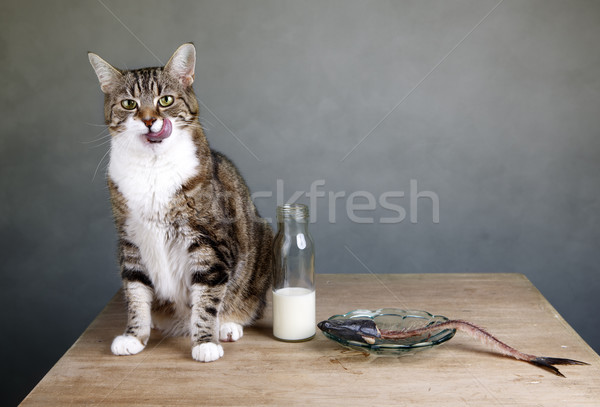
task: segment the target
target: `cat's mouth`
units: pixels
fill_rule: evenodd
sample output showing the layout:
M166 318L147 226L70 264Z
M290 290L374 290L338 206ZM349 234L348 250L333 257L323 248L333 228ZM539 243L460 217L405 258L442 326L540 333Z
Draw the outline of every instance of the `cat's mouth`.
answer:
M159 143L170 136L172 132L172 122L167 118L163 118L163 125L161 129L157 132L147 132L144 136L149 143Z

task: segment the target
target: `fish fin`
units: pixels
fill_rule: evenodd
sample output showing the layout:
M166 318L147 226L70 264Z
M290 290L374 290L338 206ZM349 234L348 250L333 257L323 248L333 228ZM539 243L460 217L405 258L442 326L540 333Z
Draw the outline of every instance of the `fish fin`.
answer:
M364 341L365 342L372 345L373 344L375 343L375 338L370 336L362 336L362 338Z
M528 362L549 371L561 377L565 377L554 365L589 365L588 363L575 360L559 358L543 357L536 357Z
M535 359L542 359L548 363L555 365L588 365L590 364L585 362L569 359L559 358L543 357L539 357Z

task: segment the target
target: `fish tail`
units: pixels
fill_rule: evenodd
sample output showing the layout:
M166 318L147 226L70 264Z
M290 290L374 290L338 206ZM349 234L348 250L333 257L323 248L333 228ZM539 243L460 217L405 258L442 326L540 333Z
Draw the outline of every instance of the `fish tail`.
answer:
M381 337L391 339L398 339L425 334L445 329L454 329L459 330L487 345L499 353L520 360L525 361L549 371L559 376L565 377L554 365L589 365L587 363L570 359L543 357L523 353L499 340L485 330L469 322L460 320L452 320L417 329L404 331L381 331Z
M587 363L570 359L557 358L545 357L536 357L529 361L529 363L547 370L561 377L565 377L554 365L590 365Z

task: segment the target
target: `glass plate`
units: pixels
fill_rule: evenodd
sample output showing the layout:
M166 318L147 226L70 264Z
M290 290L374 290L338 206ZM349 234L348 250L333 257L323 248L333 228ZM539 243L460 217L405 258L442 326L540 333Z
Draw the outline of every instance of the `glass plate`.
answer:
M440 344L452 338L457 331L453 329L442 329L428 334L402 339L376 339L375 344L370 344L341 338L326 332L322 332L326 337L348 348L371 354L398 356L430 348ZM372 319L379 329L392 330L410 330L448 321L445 316L433 315L425 311L410 311L393 308L384 308L376 310L355 310L344 314L331 316L328 320L343 319Z

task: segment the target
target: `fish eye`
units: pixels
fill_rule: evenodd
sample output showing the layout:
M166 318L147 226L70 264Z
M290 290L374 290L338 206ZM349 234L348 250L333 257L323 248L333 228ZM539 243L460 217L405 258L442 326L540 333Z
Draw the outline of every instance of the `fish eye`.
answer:
M130 99L126 99L121 101L121 105L124 109L128 110L132 110L136 108L137 106L137 105L136 101Z
M161 97L158 102L160 106L165 107L167 107L173 104L174 100L173 96L167 95L162 97Z

